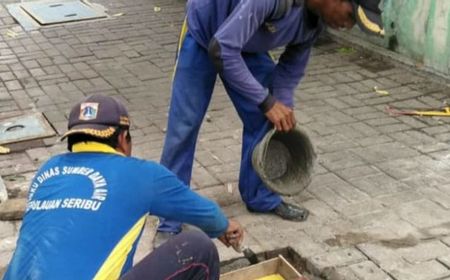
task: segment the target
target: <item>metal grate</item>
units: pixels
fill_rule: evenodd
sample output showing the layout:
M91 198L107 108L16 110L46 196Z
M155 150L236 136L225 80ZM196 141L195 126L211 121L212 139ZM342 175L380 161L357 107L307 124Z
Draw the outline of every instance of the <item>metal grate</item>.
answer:
M21 3L20 7L40 24L45 25L84 20L103 18L107 16L104 11L101 11L80 1L40 1L36 2L29 2Z
M45 118L41 113L32 114L24 115L12 118L6 119L0 122L0 144L5 144L18 142L22 141L35 139L49 137L55 135L55 132Z

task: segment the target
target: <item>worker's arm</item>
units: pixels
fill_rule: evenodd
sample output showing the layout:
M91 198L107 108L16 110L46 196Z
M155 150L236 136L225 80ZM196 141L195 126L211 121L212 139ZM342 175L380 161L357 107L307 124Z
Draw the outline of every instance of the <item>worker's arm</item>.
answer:
M150 184L147 195L149 206L149 212L154 215L160 216L164 218L194 225L200 228L209 236L215 238L225 234L229 226L228 220L223 213L218 205L214 202L206 198L201 196L193 191L166 168L160 165L154 164L151 171L147 174L156 174L149 182Z
M265 112L266 117L272 122L278 131L288 131L295 127L296 119L293 111L294 101L294 91L304 74L306 66L308 62L311 48L310 44L295 45L287 46L285 50L280 57L279 61L274 70L271 93L276 101L272 107Z
M236 91L241 93L256 104L270 109L274 105L274 100L268 95L268 90L261 85L253 76L247 66L241 54L243 47L260 27L266 19L273 15L281 1L265 0L260 0L256 1L250 0L242 0L235 8L232 13L220 27L212 38L208 49L210 56L222 78L227 81L230 87Z
M304 75L306 67L308 63L311 49L311 45L295 45L287 46L285 50L280 57L279 61L275 69L273 78L272 91L274 97L286 106L292 108L294 107L294 92L300 81Z

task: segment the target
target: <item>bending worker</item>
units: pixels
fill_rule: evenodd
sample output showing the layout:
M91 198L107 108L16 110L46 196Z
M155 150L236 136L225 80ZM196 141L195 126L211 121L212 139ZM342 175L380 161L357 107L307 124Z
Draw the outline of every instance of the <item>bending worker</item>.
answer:
M239 243L243 237L242 229L237 222L226 218L217 204L193 192L171 172L157 163L130 157L132 145L129 129L130 123L128 113L123 105L111 97L95 95L87 98L73 107L69 117L68 131L63 137L68 137L68 148L70 152L52 157L39 169L31 184L26 211L14 254L5 275L5 280L26 279L108 279L219 279L219 261L217 249L210 239L217 237L227 246ZM155 250L132 268L132 262L138 241L149 213L195 225L202 230L183 233Z
M379 22L372 22L365 12L371 10L371 16L380 14L378 7L378 1L353 0L188 0L186 20L181 33L171 99L167 130L161 162L181 178L186 185L190 183L196 142L199 130L210 101L218 74L243 124L242 152L240 165L239 188L241 196L249 211L275 214L284 219L295 221L303 221L308 217L308 211L298 206L284 202L280 196L267 188L253 169L251 159L254 148L273 126L280 131L290 131L296 123L293 111L294 101L294 92L304 74L313 44L326 25L332 28L351 28L359 17L365 20L358 22L370 26L372 32L381 33ZM180 221L172 221L161 218L158 232L157 245L181 230ZM285 48L277 64L273 61L268 51L279 47Z

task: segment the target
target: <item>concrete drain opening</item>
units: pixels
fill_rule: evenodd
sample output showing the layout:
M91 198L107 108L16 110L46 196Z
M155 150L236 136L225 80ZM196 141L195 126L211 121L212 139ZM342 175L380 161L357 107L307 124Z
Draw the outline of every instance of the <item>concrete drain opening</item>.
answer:
M23 143L28 141L50 137L56 135L56 134L53 128L42 113L34 113L30 114L22 115L16 117L0 120L0 145L10 145L18 143Z
M105 18L108 16L104 7L100 5L81 0L42 0L40 1L35 1L23 2L15 4L11 4L7 5L8 11L14 18L26 31L35 30L42 26L52 25L70 22L81 21Z
M279 273L273 271L273 263L267 262L267 261L276 259L280 255L282 256L287 266L291 266L296 272L298 272L308 279L313 280L321 280L322 278L310 275L306 268L306 261L295 251L290 246L285 248L279 249L272 251L268 251L257 254L259 263L251 266L250 262L244 257L238 258L221 262L221 278L232 277L228 279L239 280L273 279L286 279L284 280L298 279L299 278L294 276L290 277L286 277L276 278L276 276L271 276ZM255 270L251 268L255 266ZM256 278L252 276L256 274ZM263 277L260 275L266 275Z

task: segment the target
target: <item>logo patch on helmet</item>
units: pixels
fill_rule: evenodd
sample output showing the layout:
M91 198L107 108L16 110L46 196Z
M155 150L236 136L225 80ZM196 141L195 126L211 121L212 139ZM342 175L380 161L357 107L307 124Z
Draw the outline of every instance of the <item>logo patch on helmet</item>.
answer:
M84 121L93 120L97 118L98 108L99 103L82 103L80 106L80 114L79 119Z

